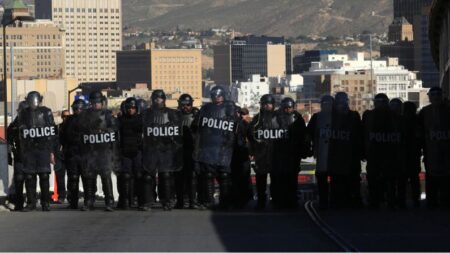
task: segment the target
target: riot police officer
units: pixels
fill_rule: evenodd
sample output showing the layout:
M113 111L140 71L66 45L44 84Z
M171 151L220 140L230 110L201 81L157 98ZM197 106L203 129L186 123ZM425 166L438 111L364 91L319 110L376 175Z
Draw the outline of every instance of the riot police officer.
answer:
M174 184L174 173L182 169L183 161L183 141L182 136L183 132L181 118L178 111L166 107L166 96L163 90L154 90L151 97L152 103L150 108L146 110L143 116L144 138L143 164L145 176L148 180L145 185L145 190L149 197L147 200L147 207L151 202L151 182L158 172L158 190L161 202L164 210L169 211L173 208L172 203Z
M61 141L62 128L70 114L69 110L62 110L61 115L62 123L58 125L58 130L59 136L55 156L55 162L54 169L56 181L56 186L57 191L56 191L58 199L54 201L60 205L66 198L67 191L66 190L66 169L67 171L66 165L65 158Z
M14 186L14 197L12 200L14 204L14 210L19 211L23 210L24 204L24 195L23 190L25 181L25 177L23 163L22 152L20 144L20 134L18 117L17 116L9 126L8 125L7 132L8 142L9 148L13 155L13 160L9 160L9 164L14 166L13 182ZM20 102L17 110L18 114L28 107L27 101ZM32 205L29 202L28 205Z
M330 193L332 207L361 207L362 203L360 190L361 174L361 161L363 158L363 143L362 122L359 113L350 109L348 95L344 92L338 92L335 96L335 109L333 113L331 132L325 133L330 136L328 167L331 178Z
M105 199L105 211L113 211L114 200L113 193L113 188L111 176L112 171L118 169L120 154L118 154L119 148L119 141L118 124L117 120L113 117L111 112L104 107L106 99L100 91L95 91L90 94L89 99L91 107L83 111L79 116L77 127L82 139L82 148L83 176L87 183L84 189L85 193L83 211L93 210L95 197L96 189L96 183L97 175L100 175Z
M248 137L249 126L251 119L248 108L240 108L238 107L236 112L240 122L239 125L240 125L238 137L235 142L231 164L231 186L232 184L231 197L233 207L240 209L244 208L253 197L253 192L251 186L251 165L249 152Z
M329 205L329 185L328 178L330 175L329 166L330 138L330 134L332 130L332 122L334 106L334 99L332 96L326 95L321 98L321 111L313 115L308 125L308 132L312 142L314 158L316 159L316 167L315 174L317 181L319 200L319 205L321 209L327 209Z
M130 193L133 192L131 182L132 180L138 182L142 179L142 118L139 113L139 109L137 101L135 98L127 98L124 103L122 115L118 118L120 125L120 134L121 138L120 141L121 145L120 145L122 165L118 174L118 185L119 195L118 208L125 209L130 209L134 196ZM138 190L138 202L141 203L143 202L140 192Z
M405 168L401 180L399 188L399 202L400 206L406 206L406 191L408 183L409 183L411 191L411 197L414 207L420 207L420 183L419 174L421 171L421 145L419 129L419 124L417 112L417 107L415 103L407 101L403 105L403 116L405 131L404 145L405 151L404 162Z
M277 121L283 134L284 138L276 140L274 156L275 161L272 173L273 184L272 203L276 209L289 209L298 207L297 198L298 174L300 171L300 165L301 159L307 157L309 153L309 148L306 142L306 129L305 122L301 115L295 110L295 102L291 97L286 97L281 102L281 107L276 113Z
M195 170L195 163L192 156L194 148L194 136L191 129L192 123L199 110L193 106L194 99L188 94L182 94L178 100L178 110L180 111L181 115L183 130L183 166L182 170L176 173L177 202L174 208L180 209L186 207L193 209L197 209L197 173ZM188 196L188 201L186 204L183 197Z
M18 118L18 124L20 132L20 138L21 152L24 164L24 170L26 177L26 187L28 202L29 204L23 209L26 211L31 211L36 209L36 186L37 176L39 176L41 195L41 206L43 211L49 211L50 194L49 189L50 185L49 178L51 171L50 164L54 162L54 155L56 145L57 129L54 122L53 115L50 109L41 105L43 97L38 92L34 91L27 94L26 100L29 107L21 111Z
M202 107L193 124L193 128L197 137L194 154L194 160L198 163L200 171L203 188L201 191L200 202L202 209L210 208L214 207L214 196L215 190L214 179L218 177L220 192L220 208L229 208L229 196L231 188L230 176L231 170L230 166L235 142L237 137L239 120L236 114L235 103L226 100L226 90L221 86L216 86L211 89L210 94L212 102L207 104Z
M365 146L365 156L367 160L367 177L369 189L369 203L371 208L378 208L385 198L389 208L395 208L396 202L396 180L401 170L402 162L401 156L402 140L402 122L401 117L393 112L389 106L389 99L385 94L381 93L376 95L374 101L375 108L365 112L363 118Z
M60 141L63 151L65 166L66 166L68 179L67 184L67 199L69 203L69 209L78 209L79 195L79 182L82 175L82 161L81 154L82 142L82 137L77 130L77 123L80 113L87 108L87 103L82 99L76 99L71 106L73 114L68 116L65 121L61 124L60 131ZM83 188L87 189L86 180L82 176Z
M423 108L419 114L419 124L422 140L424 144L423 149L426 172L426 200L428 208L433 209L439 207L450 207L450 177L450 107L444 102L442 89L438 87L434 87L429 90L428 96L431 104Z
M267 200L267 178L269 173L270 175L274 162L274 156L273 158L275 140L279 139L284 137L280 134L281 130L275 116L275 98L269 94L265 94L260 99L260 112L255 116L250 124L249 136L248 136L250 144L250 155L255 162L255 165L254 169L256 176L257 203L255 207L256 210L262 210L265 208Z

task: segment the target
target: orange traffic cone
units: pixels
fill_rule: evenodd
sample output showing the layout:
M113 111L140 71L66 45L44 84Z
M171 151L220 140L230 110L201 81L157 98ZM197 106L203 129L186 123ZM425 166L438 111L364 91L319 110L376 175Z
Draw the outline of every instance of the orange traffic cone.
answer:
M54 202L57 202L59 198L58 191L57 181L56 172L54 175L54 192L52 196L53 197L51 197Z

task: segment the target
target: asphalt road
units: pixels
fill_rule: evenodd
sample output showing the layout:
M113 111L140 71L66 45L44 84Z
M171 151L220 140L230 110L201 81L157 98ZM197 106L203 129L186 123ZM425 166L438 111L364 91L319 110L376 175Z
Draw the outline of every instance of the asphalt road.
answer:
M239 212L220 212L189 210L175 210L171 212L164 212L160 209L155 209L151 212L121 211L106 213L100 208L91 212L69 211L60 206L52 206L53 210L48 213L38 211L30 213L12 212L0 212L0 251L175 251L341 251L338 247L313 223L303 209L295 212L268 212L256 213L249 209ZM381 210L375 211L362 210L319 211L320 216L343 238L361 251L418 251L435 252L450 251L450 211L429 211L424 209L400 211Z
M175 210L171 212L165 212L156 209L151 212L145 213L134 211L117 211L113 213L105 213L101 209L91 212L70 211L59 208L48 213L39 212L25 213L14 212L6 213L0 213L0 251L335 251L340 250L310 220L304 211L285 213L255 213L251 211L222 213L218 212L187 210Z

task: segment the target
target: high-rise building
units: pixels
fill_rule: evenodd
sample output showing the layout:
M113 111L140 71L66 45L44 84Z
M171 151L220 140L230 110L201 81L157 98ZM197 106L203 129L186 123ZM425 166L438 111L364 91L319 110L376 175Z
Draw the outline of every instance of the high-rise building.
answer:
M303 53L303 54L295 56L293 59L293 72L297 74L302 73L308 71L311 66L311 63L314 62L320 61L322 56L333 54L335 54L338 52L335 50L308 50Z
M447 0L434 0L430 13L430 19L429 34L431 45L432 52L435 64L439 68L440 72L439 83L448 98L450 98L450 46L449 42L450 34L450 7Z
M285 43L284 38L280 37L269 37L263 36L259 37L253 36L248 36L244 37L237 37L232 41L230 45L214 46L214 80L216 84L227 85L240 81L246 81L251 79L253 75L258 74L265 77L274 77L287 75L292 73L292 50L291 45Z
M188 93L195 98L202 98L202 49L159 49L149 45L146 49L127 51L117 51L117 84L120 89L127 89L134 88L136 84L146 84L149 89L162 89L168 93Z
M121 0L40 0L36 2L36 18L50 18L57 24L66 31L65 37L66 55L66 72L67 76L75 78L83 82L100 82L115 81L116 77L116 52L122 49L122 14Z
M9 26L6 30L7 62L7 72L9 77L11 70L11 52L13 53L14 61L14 70L12 73L15 79L35 79L39 78L54 79L65 78L64 37L64 31L62 30L50 20L37 20L33 22L24 22L20 25ZM3 42L1 34L0 37L0 47L3 47ZM0 66L0 73L3 73L3 66ZM0 58L3 58L3 52L1 49Z
M434 63L433 58L431 52L431 48L429 36L428 32L429 30L429 14L431 5L422 8L422 11L420 15L416 15L413 22L415 39L414 44L415 67L419 72L419 77L423 82L423 87L430 87L439 86L439 71Z
M426 6L430 4L432 0L394 0L394 18L399 18L404 17L409 21L407 22L413 23L414 17L414 16L419 15L420 15L422 11L422 7Z
M407 21L407 19L403 17L398 17L400 18L395 18L389 27L388 36L389 41L395 42L398 41L412 41L414 40L413 31L413 27L411 23Z
M64 68L65 70L64 45L64 31L52 21L48 20L34 20L36 21L17 22L7 27L6 32L6 45L7 53L6 55L7 63L6 67L8 76L13 75L13 79L35 79L39 78L58 79L65 77ZM8 20L17 16L31 16L27 7L21 0L15 0L5 7L5 15ZM3 47L3 36L0 34L0 47ZM11 70L11 56L14 60L12 64L15 67ZM0 66L0 73L3 73L4 66ZM0 50L0 58L3 58L3 50ZM2 74L0 79L4 79Z
M414 37L413 28L412 24L407 21L404 17L395 18L389 28L388 38L390 43L386 45L380 45L380 53L381 57L393 57L399 59L399 64L412 71L417 69L415 68L414 55Z

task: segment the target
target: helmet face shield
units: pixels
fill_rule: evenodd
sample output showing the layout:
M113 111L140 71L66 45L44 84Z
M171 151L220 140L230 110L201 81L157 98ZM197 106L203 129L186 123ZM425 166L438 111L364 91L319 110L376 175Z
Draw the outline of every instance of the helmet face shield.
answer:
M212 88L210 92L210 96L213 101L221 100L225 100L226 96L226 92L224 88L221 86L216 86ZM219 99L222 98L224 99Z
M35 92L30 92L27 96L26 101L28 105L31 109L35 109L40 106L41 101L41 97L39 93Z

